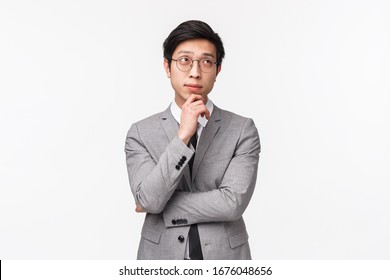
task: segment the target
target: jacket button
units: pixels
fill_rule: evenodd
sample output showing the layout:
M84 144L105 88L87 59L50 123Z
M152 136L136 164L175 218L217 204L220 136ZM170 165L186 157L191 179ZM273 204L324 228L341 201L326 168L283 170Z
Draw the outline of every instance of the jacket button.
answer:
M179 166L183 166L183 162L179 162L178 164Z
M187 157L186 159L186 156L183 156L182 159L184 161L186 161Z
M181 243L184 242L185 239L184 236L180 235L178 238L178 239Z
M178 170L180 170L180 166L178 165L177 164L175 168Z
M172 224L175 225L176 225L177 221L176 220L172 220Z

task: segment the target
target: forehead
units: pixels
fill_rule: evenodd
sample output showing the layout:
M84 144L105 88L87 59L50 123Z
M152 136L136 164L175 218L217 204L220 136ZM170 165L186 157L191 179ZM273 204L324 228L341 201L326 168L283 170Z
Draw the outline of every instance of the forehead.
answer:
M177 46L173 54L175 55L184 54L198 56L202 56L206 55L214 57L216 57L216 48L214 44L209 41L205 39L193 39L191 40L187 40L182 42L178 45Z

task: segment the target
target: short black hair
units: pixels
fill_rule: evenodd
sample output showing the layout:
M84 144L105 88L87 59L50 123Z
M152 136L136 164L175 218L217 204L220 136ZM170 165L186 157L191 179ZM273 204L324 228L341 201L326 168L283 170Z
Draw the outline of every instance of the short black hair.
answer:
M190 20L182 23L175 28L169 35L165 40L163 44L163 52L164 58L168 60L169 67L170 67L173 53L178 45L184 41L194 39L205 39L209 41L214 44L216 48L217 60L217 67L222 64L222 61L225 55L224 47L221 39L219 35L213 31L211 27L207 23L197 20Z

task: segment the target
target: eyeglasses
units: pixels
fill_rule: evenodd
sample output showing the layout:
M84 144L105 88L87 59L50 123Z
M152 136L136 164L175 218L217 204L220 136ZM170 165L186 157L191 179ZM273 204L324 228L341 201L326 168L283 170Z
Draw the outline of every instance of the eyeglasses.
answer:
M190 57L186 56L182 56L174 60L172 57L172 60L176 62L176 65L179 70L183 72L187 72L191 70L194 61L197 61L201 71L207 73L212 72L216 63L213 59L209 58L204 58L199 60L191 59Z

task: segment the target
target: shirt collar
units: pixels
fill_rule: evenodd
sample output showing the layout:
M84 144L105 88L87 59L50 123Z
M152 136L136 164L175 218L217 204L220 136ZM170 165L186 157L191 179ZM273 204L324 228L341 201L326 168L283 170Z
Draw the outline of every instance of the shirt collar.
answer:
M178 106L174 100L171 104L170 109L172 114L176 121L180 124L181 109ZM206 127L208 121L205 117L199 116L198 118L198 122L202 127ZM208 98L208 100L206 104L206 106L210 113L210 117L211 116L213 109L214 106L212 101Z

